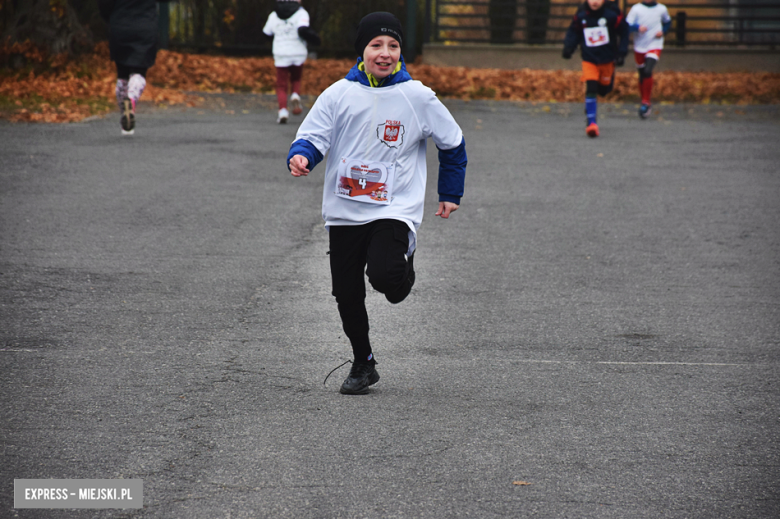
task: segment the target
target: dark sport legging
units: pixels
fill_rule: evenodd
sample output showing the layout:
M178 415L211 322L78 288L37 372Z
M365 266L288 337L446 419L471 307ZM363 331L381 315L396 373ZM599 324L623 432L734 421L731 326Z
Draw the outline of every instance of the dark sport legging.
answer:
M333 289L345 333L349 339L356 359L367 359L372 352L369 340L369 322L365 304L366 291L365 274L373 287L380 292L392 303L400 303L411 291L410 268L405 256L409 245L408 239L409 227L402 221L385 219L358 226L331 226L329 231L330 249L330 261Z
M639 74L640 80L647 78L652 77L653 68L657 62L657 59L647 57L644 62L644 66L638 68L638 72Z
M604 85L595 80L590 80L586 81L586 97L605 96L613 90L614 86L614 74L613 74L611 83L607 85Z
M120 79L128 80L131 74L139 74L145 78L147 73L148 68L141 68L124 66L118 63L116 64L117 72L117 78Z

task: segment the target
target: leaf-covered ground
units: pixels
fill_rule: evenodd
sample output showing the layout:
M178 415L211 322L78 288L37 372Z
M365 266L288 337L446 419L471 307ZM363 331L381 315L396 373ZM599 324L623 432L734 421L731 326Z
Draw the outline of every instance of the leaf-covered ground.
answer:
M0 50L0 63L12 63L14 56L25 56L24 64L18 70L8 66L0 70L0 117L14 121L71 122L116 110L114 97L115 69L109 58L107 44L98 44L93 54L70 60L63 56L45 57L28 45L5 46ZM185 54L161 50L148 75L148 85L142 100L167 105L185 104L193 107L203 101L196 93L235 92L270 93L274 92L275 72L272 57L242 58ZM436 67L419 64L408 64L412 76L432 88L439 96L466 99L485 99L550 102L578 102L583 100L584 90L577 71L471 69L460 67ZM686 73L659 70L655 73L654 102L676 103L681 102L737 104L780 104L780 74L762 73ZM303 94L315 95L343 76L353 64L352 60L319 59L307 61L303 82ZM628 65L617 72L615 89L606 101L623 102L638 102L636 72Z

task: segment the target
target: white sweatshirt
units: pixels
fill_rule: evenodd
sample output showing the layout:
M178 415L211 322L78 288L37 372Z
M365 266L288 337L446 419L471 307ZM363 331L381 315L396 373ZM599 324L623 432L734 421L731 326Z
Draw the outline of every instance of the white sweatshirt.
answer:
M282 21L274 11L270 15L262 31L268 36L273 36L272 52L274 57L274 62L276 67L298 66L304 63L308 55L307 44L298 34L298 28L307 27L310 25L309 13L302 7L289 18Z
M322 93L299 128L296 138L308 140L323 156L327 154L322 212L326 225L359 225L380 219L395 219L406 222L410 229L410 252L414 250L417 230L422 220L427 177L426 141L429 136L440 150L450 150L460 146L463 138L461 129L452 116L431 90L418 81L412 80L381 88L372 88L355 81L341 79Z
M642 3L638 3L632 7L627 16L626 20L629 26L647 26L648 30L644 33L634 32L634 51L638 53L643 54L653 50L663 50L664 38L656 38L656 34L663 29L663 24L671 22L671 18L665 5L659 3L651 7Z

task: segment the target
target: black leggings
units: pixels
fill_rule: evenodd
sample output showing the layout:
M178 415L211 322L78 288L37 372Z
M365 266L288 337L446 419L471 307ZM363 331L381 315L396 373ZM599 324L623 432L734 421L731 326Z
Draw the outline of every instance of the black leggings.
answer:
M652 77L653 69L658 60L649 57L645 59L644 66L637 69L639 74L640 80L646 78Z
M613 90L614 86L614 73L610 84L606 85L601 84L598 80L586 80L586 97L606 96L608 94Z
M331 226L329 231L330 249L330 261L333 291L345 332L351 343L356 360L366 360L372 352L369 340L369 323L365 303L366 291L364 271L373 287L384 295L392 303L400 303L411 291L410 267L405 256L409 245L408 237L409 227L403 222L391 219L384 219L357 226Z
M129 67L116 63L117 73L117 78L120 79L128 80L131 74L139 74L145 78L148 68Z

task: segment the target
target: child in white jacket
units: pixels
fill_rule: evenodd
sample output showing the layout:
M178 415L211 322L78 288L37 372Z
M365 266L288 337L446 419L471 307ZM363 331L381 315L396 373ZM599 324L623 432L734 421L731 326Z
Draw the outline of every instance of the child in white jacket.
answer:
M310 21L308 12L300 5L300 0L278 0L275 9L269 16L263 30L264 35L273 38L272 50L277 74L276 91L279 109L277 122L281 124L286 123L289 117L287 91L290 82L292 92L289 99L293 114L297 115L302 112L302 104L300 94L304 63L308 55L307 41L318 45L319 39L309 26Z
M305 176L328 154L324 178L323 217L329 232L331 269L333 289L345 332L351 343L354 359L351 372L340 388L343 394L366 394L379 377L369 338L369 325L365 302L366 293L364 271L373 287L394 304L401 302L410 292L415 280L413 264L417 233L422 220L427 171L426 162L426 142L430 136L439 150L439 207L436 215L445 218L458 209L463 191L467 160L461 128L433 92L408 74L401 53L403 34L400 22L391 13L377 12L363 17L358 28L355 50L360 58L344 79L338 81L323 92L301 125L288 155L288 166L293 177Z
M672 21L666 6L653 0L646 0L633 6L629 12L626 19L631 32L634 32L634 54L639 77L639 90L641 97L641 104L639 110L639 116L643 119L647 118L651 111L651 99L653 84L653 70L659 59L664 45L664 36L668 33Z

